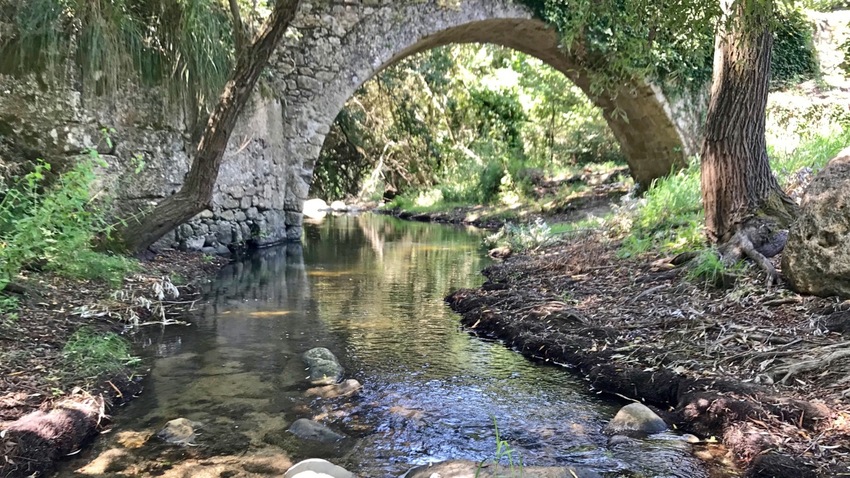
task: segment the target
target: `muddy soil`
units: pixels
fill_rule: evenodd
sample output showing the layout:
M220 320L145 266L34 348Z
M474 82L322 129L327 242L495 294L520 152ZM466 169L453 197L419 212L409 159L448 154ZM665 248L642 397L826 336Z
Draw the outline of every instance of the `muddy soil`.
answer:
M515 256L482 272L489 279L481 288L456 291L446 299L454 310L462 314L462 322L470 332L501 340L528 356L562 364L585 376L591 389L641 401L656 408L670 423L705 440L721 440L748 476L780 477L843 476L850 461L850 411L845 397L850 393L850 362L845 358L850 342L843 335L850 331L850 302L801 296L783 288L765 289L758 270L745 271L728 290L686 279L686 267L673 267L671 258L644 257L626 260L617 257L618 244L592 233L530 256Z

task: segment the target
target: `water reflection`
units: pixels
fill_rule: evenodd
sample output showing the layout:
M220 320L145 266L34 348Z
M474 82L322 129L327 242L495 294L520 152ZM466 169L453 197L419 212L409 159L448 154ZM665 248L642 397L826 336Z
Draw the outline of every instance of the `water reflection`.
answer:
M483 342L458 330L458 318L443 304L443 296L454 289L479 284L479 270L487 264L478 234L437 225L403 222L383 216L332 217L317 225L306 225L304 245L268 249L226 268L208 290L208 301L191 327L172 327L148 338L146 349L153 360L145 394L118 418L116 428L93 452L69 465L59 476L118 450L130 464L113 465L113 476L277 476L288 461L317 456L328 458L366 477L397 476L411 465L452 458L490 459L495 449L494 419L503 437L532 465L578 464L604 473L636 468L628 459L607 453L600 430L604 422L616 408L585 393L585 386L562 369L532 363L497 343ZM315 346L327 347L339 357L348 377L364 383L357 397L326 400L307 396L306 371L299 355ZM169 419L184 417L203 424L196 448L175 450L147 438ZM349 438L326 447L300 441L286 431L294 420L305 417L318 419Z

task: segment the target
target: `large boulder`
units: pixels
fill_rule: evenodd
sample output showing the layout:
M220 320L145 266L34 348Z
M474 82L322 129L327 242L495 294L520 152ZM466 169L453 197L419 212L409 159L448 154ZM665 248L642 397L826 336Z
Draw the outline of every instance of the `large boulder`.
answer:
M324 218L330 208L324 200L320 199L309 199L304 202L302 209L303 215L309 218L318 219Z
M850 147L832 159L807 187L803 196L801 214L791 229L782 259L782 271L793 289L799 292L813 295L850 297L850 216Z
M645 435L663 432L667 429L667 423L654 412L643 404L637 403L632 403L621 408L604 430L608 434L637 435Z

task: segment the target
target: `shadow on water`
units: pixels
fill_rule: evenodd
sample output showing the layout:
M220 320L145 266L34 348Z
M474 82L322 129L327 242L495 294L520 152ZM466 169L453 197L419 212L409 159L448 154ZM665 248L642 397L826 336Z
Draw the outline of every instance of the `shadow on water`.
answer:
M624 453L608 449L601 429L618 406L588 394L583 383L563 369L528 361L501 345L474 338L458 329L458 319L442 302L450 290L479 284L479 270L488 264L477 232L437 225L403 222L380 215L330 217L321 224L306 225L304 243L265 250L225 268L207 291L208 300L191 326L146 331L141 343L152 366L143 396L117 415L115 427L86 454L66 464L57 476L280 476L291 463L310 456L330 459L363 477L397 477L412 465L457 458L476 460L492 459L495 449L494 419L502 436L529 465L578 465L609 476L622 476L627 470L649 476L694 476L677 474L678 462L693 458L685 451L650 444ZM355 378L364 385L357 396L322 400L305 394L309 386L301 353L318 345L334 351L345 369L345 378ZM326 445L299 439L286 430L298 418L315 418L347 438ZM180 416L197 423L196 435L188 446L165 445L153 435L168 421Z

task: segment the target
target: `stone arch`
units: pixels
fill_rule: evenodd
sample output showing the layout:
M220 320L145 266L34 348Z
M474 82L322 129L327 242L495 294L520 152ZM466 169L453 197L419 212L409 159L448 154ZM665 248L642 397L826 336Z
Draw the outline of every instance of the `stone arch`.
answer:
M288 39L272 66L272 86L283 100L283 153L289 166L284 202L287 238L298 239L301 233L301 207L309 191L313 169L333 120L358 87L388 66L412 54L452 43L493 43L535 56L566 75L601 107L605 118L620 143L635 181L645 185L684 164L693 144L687 126L678 125L669 104L657 88L648 83L629 84L599 97L589 95L588 75L559 45L557 33L532 15L528 8L513 0L327 0L304 5L288 34Z

